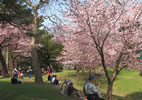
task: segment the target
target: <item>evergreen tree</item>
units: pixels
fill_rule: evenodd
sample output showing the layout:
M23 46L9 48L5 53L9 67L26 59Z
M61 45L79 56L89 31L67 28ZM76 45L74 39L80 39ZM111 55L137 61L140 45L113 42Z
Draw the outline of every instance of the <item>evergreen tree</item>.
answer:
M61 67L59 63L58 62L57 60L56 62L56 58L62 55L61 53L63 49L63 45L60 44L54 41L54 36L51 34L49 34L45 31L43 30L40 32L44 33L46 33L42 35L39 40L40 41L40 45L41 45L39 49L38 50L38 54L41 66L44 67L48 66L47 65L51 67L52 65L53 67L53 69L56 70L56 71L61 69Z

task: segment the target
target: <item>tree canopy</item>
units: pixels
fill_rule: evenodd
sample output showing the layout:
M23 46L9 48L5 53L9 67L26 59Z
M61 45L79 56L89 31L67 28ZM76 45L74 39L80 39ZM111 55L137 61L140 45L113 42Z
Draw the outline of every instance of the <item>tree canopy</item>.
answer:
M55 68L56 71L57 67L55 65L59 62L57 62L56 58L62 55L62 53L61 55L63 49L63 45L60 44L54 41L55 40L54 35L50 34L44 30L39 31L43 33L45 33L39 38L40 46L38 50L38 54L41 66L44 67L52 65L53 69Z
M32 20L31 11L23 1L24 0L0 0L0 22L13 24L14 26L14 24L17 25L15 24L19 25L24 24L28 25L31 24Z

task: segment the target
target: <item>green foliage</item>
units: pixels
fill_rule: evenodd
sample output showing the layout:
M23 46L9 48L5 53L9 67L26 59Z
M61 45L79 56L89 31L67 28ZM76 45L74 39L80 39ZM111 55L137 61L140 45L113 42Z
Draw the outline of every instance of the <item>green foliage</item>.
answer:
M44 67L46 67L48 65L50 66L51 64L54 70L58 70L62 69L61 64L58 65L58 62L56 60L57 57L61 56L61 53L63 49L63 45L60 44L55 42L54 40L54 36L52 34L48 34L45 30L41 30L40 33L42 33L42 34L39 39L40 40L38 40L41 45L41 46L38 50L38 54L41 66Z
M54 62L52 66L54 67L52 68L56 70L56 72L59 72L63 70L63 64L56 62Z
M32 66L31 61L31 57L19 56L19 57L16 63L17 63L17 66L20 66L22 69L22 71L26 72L28 68L28 66Z
M24 24L28 25L31 24L32 20L32 16L31 9L29 9L28 10L27 5L24 4L23 0L0 0L0 21L3 22L7 22L11 24L15 23L18 24Z

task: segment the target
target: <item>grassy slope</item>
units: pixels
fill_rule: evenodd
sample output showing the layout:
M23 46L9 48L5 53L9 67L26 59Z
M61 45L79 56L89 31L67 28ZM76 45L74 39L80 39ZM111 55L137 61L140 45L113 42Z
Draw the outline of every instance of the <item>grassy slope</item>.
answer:
M10 84L10 79L6 79L0 78L0 100L74 100L74 98L65 97L60 94L56 86L55 86L48 83L41 84L43 85L34 84L33 81L28 81L28 79L27 77L23 79L24 83L25 84L14 85ZM142 77L140 77L138 72L134 71L135 72L130 72L125 70L121 72L117 78L114 84L113 91L113 96L114 94L113 100L142 100ZM76 71L72 70L70 71L66 71L58 73L56 73L58 77L59 78L63 81L65 79L73 79L76 83ZM88 76L88 73L80 73L79 78L79 85L76 85L75 83L75 87L82 91L82 86L83 88L84 83ZM102 83L100 90L104 97L107 95L105 95L106 87L106 81L105 77L100 77L102 78L96 77L97 82L96 83L97 85L98 81L101 81ZM43 77L45 81L47 77L47 75L44 75ZM110 72L111 74L111 71Z
M133 72L127 71L125 70L121 72L118 76L114 84L113 91L113 96L114 94L113 99L116 100L142 100L142 77L140 77L139 73L135 71ZM74 71L65 71L61 73L56 73L61 80L66 79L72 79L76 81L76 72ZM82 88L84 83L88 76L88 73L80 73L79 80L79 85L76 85L75 83L75 87L82 91ZM100 90L103 95L103 96L107 96L105 95L106 93L106 85L107 81L106 81L105 77L100 77L102 78L96 78L96 83L97 85L98 81L101 81L102 83ZM111 74L111 71L110 72Z
M142 77L140 77L139 73L135 71L134 72L130 72L125 70L124 71L120 73L114 85L114 94L125 97L125 99L123 100L142 100Z
M14 85L10 84L9 79L6 79L0 78L0 100L74 100L74 98L66 97L61 95L58 90L56 86L52 85L53 84L46 83L39 85L41 84L34 84L33 81L30 81L26 80L27 78L23 80L24 82L24 84L19 84L15 85L14 83Z

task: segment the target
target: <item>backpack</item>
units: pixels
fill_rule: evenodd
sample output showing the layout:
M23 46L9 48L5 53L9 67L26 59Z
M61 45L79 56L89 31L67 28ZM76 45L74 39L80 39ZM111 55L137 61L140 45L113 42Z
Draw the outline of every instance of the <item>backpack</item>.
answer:
M86 89L88 89L88 85L90 85L90 83L86 82L83 88L84 95L87 96ZM85 90L86 85L87 87Z

